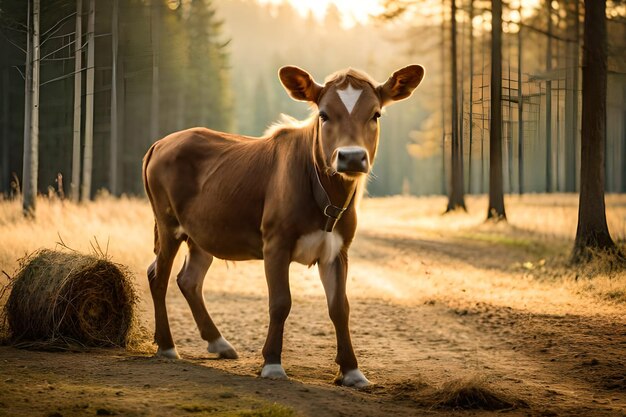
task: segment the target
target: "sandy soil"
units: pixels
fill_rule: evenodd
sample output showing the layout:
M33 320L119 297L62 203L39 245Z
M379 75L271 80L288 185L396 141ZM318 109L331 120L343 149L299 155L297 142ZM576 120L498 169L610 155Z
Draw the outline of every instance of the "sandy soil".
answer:
M352 336L361 368L375 385L362 391L333 386L336 370L334 333L315 268L292 266L293 308L286 326L283 364L291 379L287 381L268 381L257 378L262 362L261 350L268 321L266 290L261 262L231 263L215 262L205 280L204 293L209 310L224 335L237 348L241 359L230 361L214 360L199 336L186 303L172 279L168 299L171 325L182 361L157 360L148 353L113 350L93 350L86 352L39 352L0 347L0 416L157 415L185 415L328 416L497 415L504 411L464 410L441 406L434 399L452 382L478 383L495 391L514 405L503 412L513 416L626 416L626 316L623 302L610 302L585 291L574 279L559 278L569 242L562 237L542 235L510 225L466 224L466 215L452 214L444 227L412 220L402 212L403 199L366 200L360 230L351 252L349 280ZM136 278L142 295L141 318L147 327L152 327L151 302L143 275ZM623 283L623 274L611 277Z

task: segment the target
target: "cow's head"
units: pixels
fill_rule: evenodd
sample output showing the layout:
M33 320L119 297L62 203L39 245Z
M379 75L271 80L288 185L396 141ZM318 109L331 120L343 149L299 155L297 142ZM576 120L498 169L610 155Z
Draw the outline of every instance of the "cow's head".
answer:
M384 84L377 83L365 73L351 69L338 72L328 77L324 86L317 84L309 73L297 67L291 66L282 67L279 71L280 80L290 96L296 100L314 103L319 111L320 135L319 152L323 160L324 168L331 172L337 172L347 179L355 179L369 172L377 151L379 132L379 120L383 107L409 97L424 77L424 68L418 65L411 65L394 72Z

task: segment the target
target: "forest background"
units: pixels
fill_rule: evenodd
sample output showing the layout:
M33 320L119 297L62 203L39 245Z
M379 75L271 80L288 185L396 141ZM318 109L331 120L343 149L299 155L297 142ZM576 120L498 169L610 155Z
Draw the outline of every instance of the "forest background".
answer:
M142 194L141 158L151 143L174 131L195 125L258 136L282 113L305 119L311 110L303 103L293 102L283 90L276 75L279 67L289 64L306 68L320 82L331 72L348 66L364 70L382 82L399 66L420 62L428 72L414 99L400 104L383 117L380 150L368 190L374 196L401 194L449 194L453 102L457 104L457 120L463 158L464 188L467 193L485 193L488 187L491 2L476 0L456 0L456 55L451 59L450 2L435 0L420 2L387 1L378 14L364 21L341 13L331 2L323 15L301 14L289 2L263 3L251 0L134 0L94 1L93 28L90 32L91 1L47 0L41 3L38 191L59 193L89 199L102 189L114 194ZM505 193L575 191L579 190L582 39L583 6L572 0L506 2L503 14L503 180ZM0 192L13 196L20 187L24 150L24 87L28 2L4 0L0 3L2 26L0 41L2 98L0 105ZM609 54L606 148L606 191L626 191L626 7L620 2L607 3ZM82 6L80 44L76 44L76 9ZM453 60L457 67L457 80L450 76ZM81 92L78 102L74 94L77 81ZM457 83L456 99L452 96L452 83ZM87 119L90 97L93 119ZM89 45L93 45L93 60L90 66Z

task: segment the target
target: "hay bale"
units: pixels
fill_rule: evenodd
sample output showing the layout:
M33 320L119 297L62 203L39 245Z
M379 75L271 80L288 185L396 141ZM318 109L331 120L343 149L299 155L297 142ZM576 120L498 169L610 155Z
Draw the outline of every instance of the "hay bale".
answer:
M451 380L447 382L433 393L429 397L431 404L438 408L473 410L484 410L495 411L512 409L526 406L525 402L511 398L510 396L501 391L490 386L485 379L476 377Z
M130 275L125 267L111 262L106 257L47 250L40 250L20 261L20 269L15 277L9 283L10 294L3 311L5 322L8 326L9 342L16 345L39 347L60 347L73 345L88 346L126 346L133 323L136 298Z

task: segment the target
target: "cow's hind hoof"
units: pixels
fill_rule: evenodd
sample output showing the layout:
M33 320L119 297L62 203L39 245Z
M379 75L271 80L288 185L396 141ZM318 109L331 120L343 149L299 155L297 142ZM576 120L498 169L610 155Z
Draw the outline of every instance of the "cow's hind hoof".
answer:
M281 364L266 364L263 368L260 375L262 378L275 379L286 379L288 378Z
M365 377L361 371L357 368L349 371L344 374L339 373L339 374L335 380L336 385L342 385L348 387L359 388L363 388L371 385L371 382Z
M164 349L158 348L158 349L155 355L157 357L167 359L180 359L180 356L177 351L175 347L173 347L168 349Z
M213 342L209 342L208 347L208 353L216 353L220 359L237 359L238 355L236 351L233 347L227 340L221 336Z

